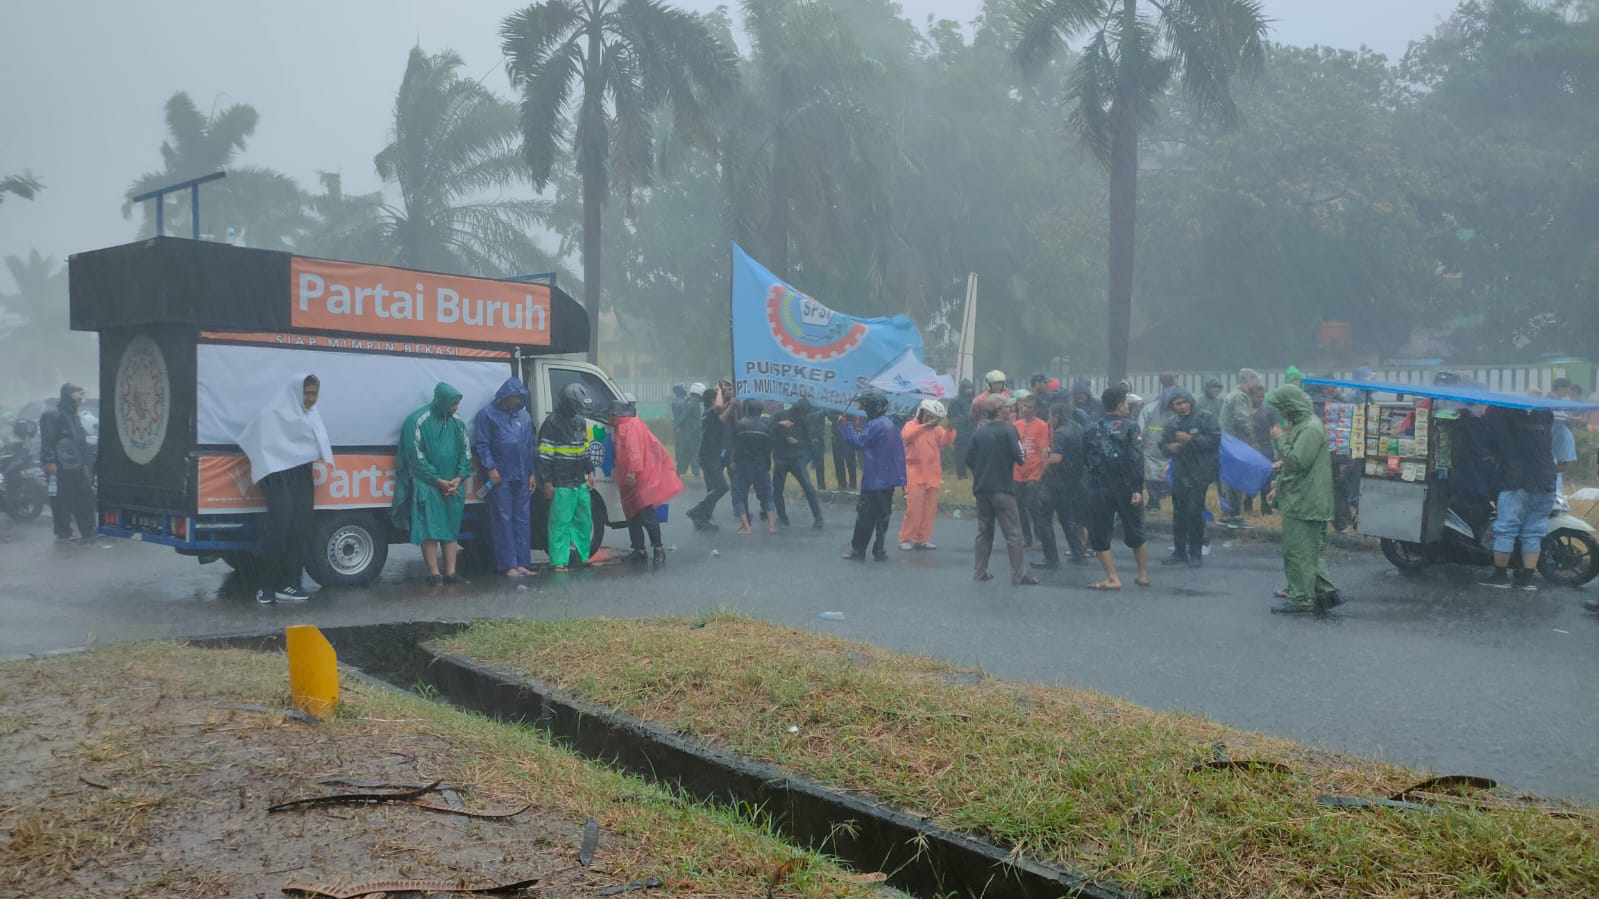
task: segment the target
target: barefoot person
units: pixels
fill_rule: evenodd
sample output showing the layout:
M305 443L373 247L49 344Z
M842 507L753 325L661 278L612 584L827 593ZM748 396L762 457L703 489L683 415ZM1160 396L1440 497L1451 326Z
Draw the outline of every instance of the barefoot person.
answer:
M743 417L734 423L732 431L733 506L740 523L739 534L745 536L752 534L748 495L752 488L757 497L761 514L766 519L769 533L777 534L777 521L773 496L771 471L774 440L770 428L762 417L764 406L760 400L748 399L743 404Z
M484 470L490 489L486 504L496 570L508 578L531 577L531 492L536 482L534 463L536 447L526 388L520 378L512 377L502 384L493 402L479 411L475 419L474 446L479 466Z
M1091 509L1088 528L1090 548L1097 554L1104 571L1104 580L1088 585L1094 590L1118 590L1122 587L1111 551L1111 540L1117 518L1121 520L1124 545L1133 550L1137 568L1136 584L1147 587L1150 583L1142 518L1143 505L1144 457L1138 425L1129 417L1128 391L1118 385L1106 389L1100 398L1105 414L1086 432L1084 485Z
M265 496L267 510L263 524L262 582L255 596L261 605L279 600L295 601L309 598L301 588L302 574L314 521L314 498L313 463L319 459L330 464L335 460L321 415L314 408L319 398L320 382L314 374L298 375L266 401L261 412L244 428L237 441L250 463L251 477Z
M411 543L420 546L431 586L465 582L456 572L460 526L464 510L466 485L471 474L471 450L465 423L456 415L463 395L446 382L436 384L433 401L410 415L402 428L399 452L409 476L409 526ZM395 504L401 502L401 492L396 490Z

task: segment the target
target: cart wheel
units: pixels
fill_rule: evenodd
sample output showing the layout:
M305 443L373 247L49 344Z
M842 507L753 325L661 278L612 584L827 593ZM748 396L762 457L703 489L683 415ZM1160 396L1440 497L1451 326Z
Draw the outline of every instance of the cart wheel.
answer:
M1539 571L1551 582L1561 586L1579 587L1599 576L1599 541L1591 534L1567 528L1559 530L1546 536L1542 542L1538 566Z
M380 518L369 513L326 513L318 517L318 526L312 541L307 567L312 577L323 587L365 586L377 578L386 562L388 550L388 528Z
M1382 551L1385 558L1399 570L1405 573L1416 573L1427 567L1430 563L1421 544L1386 539L1380 541Z

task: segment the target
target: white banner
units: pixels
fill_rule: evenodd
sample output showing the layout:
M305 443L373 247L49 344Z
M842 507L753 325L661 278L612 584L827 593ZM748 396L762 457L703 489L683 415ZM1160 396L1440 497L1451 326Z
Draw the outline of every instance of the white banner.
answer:
M412 357L233 345L201 344L197 346L197 442L202 445L232 445L240 432L270 398L279 394L296 374L313 373L322 381L318 406L334 446L391 446L397 443L400 426L410 413L430 400L437 382L448 382L464 395L458 414L471 426L477 412L491 401L500 386L513 372L505 360L458 359L443 357Z

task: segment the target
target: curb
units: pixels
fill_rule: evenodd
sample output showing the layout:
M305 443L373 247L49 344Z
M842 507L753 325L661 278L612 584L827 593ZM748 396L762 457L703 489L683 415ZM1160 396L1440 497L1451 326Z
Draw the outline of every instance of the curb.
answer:
M844 860L862 871L887 871L890 885L920 896L968 895L996 899L1041 899L1063 895L1088 899L1128 899L1132 894L1112 885L1095 882L1080 873L1024 857L1014 857L999 848L882 805L841 793L766 765L750 761L566 695L537 681L483 666L465 658L424 646L434 659L425 672L428 684L452 704L506 722L534 726L581 755L656 782L672 784L697 800L760 809L774 827L799 844Z

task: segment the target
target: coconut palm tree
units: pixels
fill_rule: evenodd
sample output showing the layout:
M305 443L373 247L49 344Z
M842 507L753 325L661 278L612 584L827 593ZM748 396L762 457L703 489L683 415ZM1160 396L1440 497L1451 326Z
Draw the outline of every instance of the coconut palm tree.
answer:
M463 59L451 50L432 55L413 47L396 101L391 142L374 159L379 176L399 191L399 205L385 204L382 227L395 263L416 268L476 275L507 275L540 255L526 230L541 220L546 206L535 199L489 196L528 179L516 147L520 131L517 110L476 81L458 75Z
M549 184L560 145L568 139L583 182L584 235L582 244L584 300L590 323L590 360L597 360L601 270L601 207L613 188L627 198L650 183L655 159L655 112L665 107L671 110L673 130L681 139L708 145L712 140L706 109L726 98L734 82L736 60L731 46L712 32L701 18L656 0L540 0L507 18L500 29L510 82L521 91L522 150L535 184L542 190Z
M133 211L132 197L177 182L226 169L227 179L201 187L201 224L205 234L219 240L229 227L251 245L275 249L290 249L304 224L302 192L290 177L266 168L232 165L258 126L259 116L252 106L237 103L209 116L200 112L188 94L180 91L168 99L165 110L168 138L161 146L164 169L141 176L129 189L122 213L129 218ZM167 227L172 233L185 234L191 228L188 202L170 202ZM155 219L148 200L144 207L143 235L153 235Z
M15 195L21 199L31 200L42 187L41 183L34 178L30 172L25 171L20 174L0 177L0 203L3 203L6 195L11 194Z
M1067 86L1068 126L1110 174L1110 218L1107 357L1110 378L1119 379L1126 374L1131 321L1140 127L1154 119L1159 98L1176 79L1202 119L1221 127L1234 126L1238 117L1229 86L1235 73L1252 76L1263 70L1266 23L1259 0L1018 0L1014 21L1017 41L1013 56L1025 71L1036 73L1049 61L1065 52L1068 42L1084 35L1088 40L1072 69Z
M392 262L395 256L388 242L385 230L384 199L381 192L359 195L346 194L342 188L342 176L332 172L319 172L323 192L307 197L307 204L310 220L297 248L300 252L319 257L364 262Z

